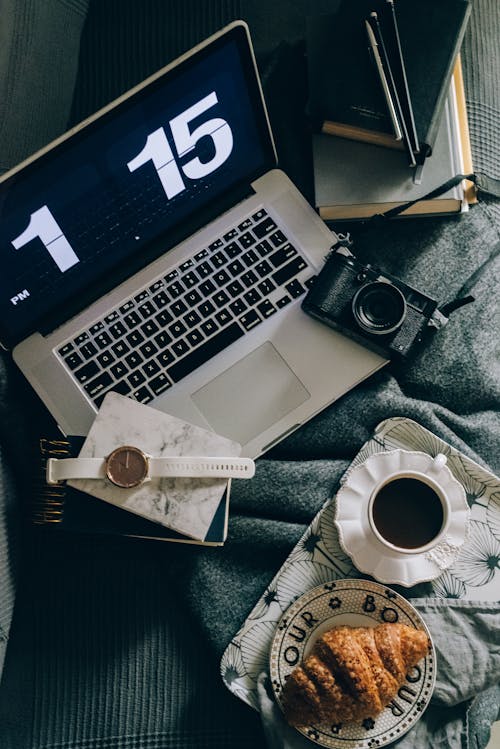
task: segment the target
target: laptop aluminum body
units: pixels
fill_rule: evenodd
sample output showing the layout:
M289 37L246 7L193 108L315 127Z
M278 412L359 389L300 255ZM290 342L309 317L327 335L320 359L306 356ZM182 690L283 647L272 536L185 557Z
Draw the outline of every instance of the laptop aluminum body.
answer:
M105 392L127 386L129 396L242 443L244 456L257 457L387 362L382 358L306 316L299 306L309 284L336 238L277 165L276 155L248 31L245 23L236 21L163 69L0 178L0 245L7 271L0 282L0 338L65 435L86 435ZM188 285L196 277L207 295L213 280L198 280L210 260L222 285L209 298ZM137 327L120 339L122 314ZM183 311L181 324L171 320L174 307ZM131 339L139 339L140 353L130 352ZM97 363L83 358L97 347ZM180 278L184 296L176 300ZM204 319L203 314L214 308L214 317ZM261 239L268 224L273 234ZM186 340L174 337L184 328ZM228 298L227 308L216 306Z

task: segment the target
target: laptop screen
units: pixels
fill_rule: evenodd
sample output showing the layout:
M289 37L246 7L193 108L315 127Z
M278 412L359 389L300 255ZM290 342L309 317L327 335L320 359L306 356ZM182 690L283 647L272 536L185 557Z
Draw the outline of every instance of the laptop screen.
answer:
M191 234L248 191L251 181L275 165L275 155L245 25L235 24L188 57L159 74L94 117L31 162L0 181L0 254L4 258L0 284L0 342L10 347L34 330L56 326L76 312L75 299L80 309Z

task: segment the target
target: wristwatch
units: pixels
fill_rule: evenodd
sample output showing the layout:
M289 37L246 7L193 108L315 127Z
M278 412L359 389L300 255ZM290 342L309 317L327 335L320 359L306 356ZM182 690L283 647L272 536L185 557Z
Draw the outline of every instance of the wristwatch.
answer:
M69 479L107 479L116 486L122 488L134 488L153 478L176 477L219 478L230 478L251 479L255 472L255 462L249 458L226 457L208 457L184 456L152 457L135 446L125 445L117 448L105 458L68 458L64 459L48 458L46 468L46 480L48 484L53 485Z

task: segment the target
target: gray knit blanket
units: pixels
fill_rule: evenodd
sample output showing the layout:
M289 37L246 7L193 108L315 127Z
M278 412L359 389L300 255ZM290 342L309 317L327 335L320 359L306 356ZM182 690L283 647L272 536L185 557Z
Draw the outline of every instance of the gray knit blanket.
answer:
M34 532L23 521L38 467L36 447L38 436L54 429L53 424L5 351L0 356L0 666L4 665L0 691L0 745L2 749L209 748L266 746L258 715L228 692L221 682L218 665L221 654L322 504L333 495L343 472L379 421L396 415L411 418L500 476L500 201L481 195L479 203L458 218L398 220L354 236L355 253L442 302L470 292L476 301L457 311L408 366L384 369L346 395L257 461L256 478L233 485L228 539L223 549L130 540ZM71 118L84 114L82 72L87 72L86 85L136 64L142 75L143 56L165 42L168 24L165 6L204 33L240 14L263 33L261 69L284 166L300 182L300 167L288 160L290 149L269 64L267 42L280 32L265 23L260 3L210 2L198 4L199 14L187 17L197 3L92 3L83 30L79 72L76 63L87 3L70 0L39 3L0 0L0 165L5 169L64 129ZM475 170L500 179L499 7L497 0L476 0L462 54ZM500 689L493 688L476 701L469 712L468 746L484 748L500 705ZM500 538L494 547L478 551L477 565L486 565L500 586ZM106 41L105 23L112 12L115 33L130 46L120 52ZM297 30L307 3L285 4ZM298 81L293 78L282 93L289 94Z

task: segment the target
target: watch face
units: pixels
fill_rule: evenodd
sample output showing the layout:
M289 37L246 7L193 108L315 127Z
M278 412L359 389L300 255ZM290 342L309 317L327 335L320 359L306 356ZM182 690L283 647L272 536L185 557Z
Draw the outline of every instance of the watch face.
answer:
M110 454L106 460L106 474L108 479L114 484L122 488L132 488L140 485L148 477L148 458L140 449L130 446L123 446L116 449Z

